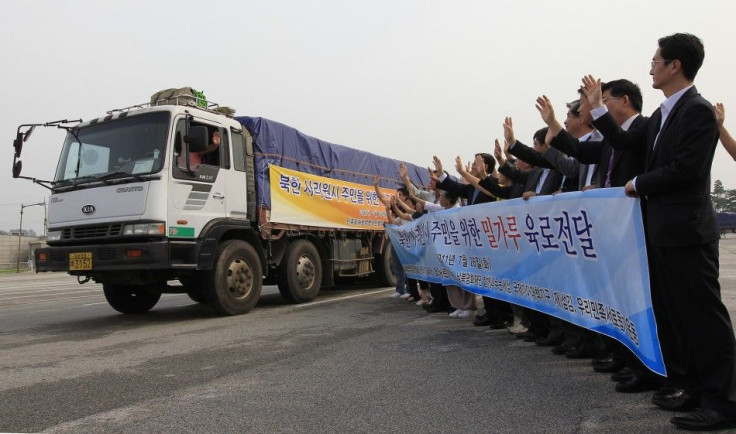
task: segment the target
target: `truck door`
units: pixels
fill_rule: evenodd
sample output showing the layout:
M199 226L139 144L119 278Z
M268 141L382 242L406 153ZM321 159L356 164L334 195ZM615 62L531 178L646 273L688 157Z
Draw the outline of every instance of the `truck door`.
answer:
M195 118L189 122L193 126L206 126L209 131L211 146L206 151L198 153L189 153L189 169L187 169L187 147L182 138L186 135L185 119L180 119L176 122L175 143L172 159L172 184L171 205L172 213L169 224L170 236L178 238L196 238L204 226L212 220L225 217L226 201L226 169L222 164L229 164L228 143L227 131L220 127ZM218 132L221 145L214 147L215 137ZM186 221L185 225L177 222Z

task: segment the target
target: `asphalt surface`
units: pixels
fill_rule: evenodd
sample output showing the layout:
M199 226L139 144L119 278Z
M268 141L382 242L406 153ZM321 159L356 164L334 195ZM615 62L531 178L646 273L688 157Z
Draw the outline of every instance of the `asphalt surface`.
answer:
M668 422L672 414L659 410L650 403L651 393L617 394L607 375L593 372L589 360L572 360L550 354L550 349L517 340L507 332L472 326L471 320L453 319L441 314L428 314L413 304L389 298L392 289L363 286L325 290L314 303L293 306L282 301L275 287L266 287L257 308L247 315L219 318L208 308L193 302L185 295L166 295L149 314L133 316L120 315L107 306L99 284L77 285L75 278L64 274L0 275L0 432L106 433L175 432L442 432L622 432L643 433L675 431ZM736 235L721 242L721 278L723 299L736 319Z

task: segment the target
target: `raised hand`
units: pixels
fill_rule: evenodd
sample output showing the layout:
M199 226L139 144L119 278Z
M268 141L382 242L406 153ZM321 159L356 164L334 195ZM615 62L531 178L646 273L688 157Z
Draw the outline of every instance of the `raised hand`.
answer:
M592 108L602 107L603 105L601 85L601 79L596 79L591 75L587 75L582 78L581 90L588 100Z
M504 153L501 147L500 143L498 139L495 139L494 154L495 157L498 163L499 167L504 165L506 163L506 159L504 155Z
M438 177L444 172L441 160L436 156L433 156L433 161L435 168L436 171L438 175Z
M725 108L723 104L724 103L715 103L717 104L713 106L715 111L717 123L718 123L719 127L723 126L723 124L725 120Z
M455 167L458 173L462 174L465 169L461 158L460 156L457 156L455 160Z
M505 140L512 146L516 141L514 134L512 118L510 117L505 117L504 124L503 122L504 136Z
M552 125L556 120L554 110L551 102L546 95L542 95L536 99L535 107L539 112L542 119L548 127Z
M379 183L380 179L380 175L379 174L375 174L374 177L373 185L377 187Z

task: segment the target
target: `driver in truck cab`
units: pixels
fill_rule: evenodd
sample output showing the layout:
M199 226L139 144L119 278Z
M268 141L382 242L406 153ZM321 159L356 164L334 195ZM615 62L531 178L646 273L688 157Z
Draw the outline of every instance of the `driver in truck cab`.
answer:
M202 164L219 165L219 156L216 152L219 148L221 141L221 134L219 130L215 129L211 135L210 145L201 152L194 152L190 153L190 169L195 170ZM185 167L186 165L184 154L182 153L179 158L178 163L180 167Z

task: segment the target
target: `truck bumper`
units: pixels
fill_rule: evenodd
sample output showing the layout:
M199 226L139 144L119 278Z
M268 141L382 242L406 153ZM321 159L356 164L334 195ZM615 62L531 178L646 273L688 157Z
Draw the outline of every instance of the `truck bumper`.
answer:
M56 246L37 249L35 253L36 268L38 272L53 271L62 271L77 275L92 275L97 273L115 271L166 270L174 268L189 268L184 264L189 262L195 248L194 243L183 250L181 245L176 245L167 240L162 241L116 244L73 246Z

